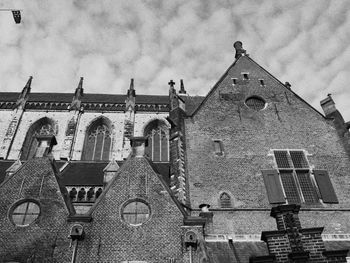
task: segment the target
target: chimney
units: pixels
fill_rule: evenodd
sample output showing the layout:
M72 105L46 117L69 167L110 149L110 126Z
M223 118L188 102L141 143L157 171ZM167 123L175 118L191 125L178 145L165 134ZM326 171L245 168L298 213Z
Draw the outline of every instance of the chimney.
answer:
M242 56L246 55L246 51L247 50L243 49L242 45L243 45L241 41L236 41L233 46L234 46L234 47L236 51L235 58L237 59Z
M146 137L132 137L130 138L130 142L132 149L132 157L144 157L145 151L145 147L149 146L148 145L148 141Z
M201 210L201 213L200 211L199 216L206 219L205 230L206 234L210 234L213 233L213 212L211 212L209 211L210 205L208 204L202 204L198 206Z
M323 99L320 103L323 110L327 118L330 114L331 114L337 111L335 104L331 96L331 94L329 94L328 93L327 98Z
M36 138L38 142L38 146L34 156L36 158L43 157L47 157L52 151L53 146L58 144L54 135L37 135Z

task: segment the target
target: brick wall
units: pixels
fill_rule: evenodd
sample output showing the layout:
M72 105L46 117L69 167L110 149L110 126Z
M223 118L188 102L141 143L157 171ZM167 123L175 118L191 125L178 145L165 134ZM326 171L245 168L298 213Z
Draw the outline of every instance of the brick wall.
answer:
M86 236L84 241L79 244L78 255L78 260L84 262L110 262L135 261L145 261L149 263L157 262L161 263L166 262L171 258L176 259L176 262L182 262L182 248L181 229L183 217L181 213L161 183L146 159L142 158L129 158L120 169L116 177L105 191L105 196L101 195L101 200L98 204L92 215L93 219L92 223L85 225ZM150 207L151 213L149 220L139 226L131 226L122 219L121 214L122 207L129 199L140 198L148 203Z
M310 165L315 168L328 170L339 201L339 205L319 205L319 212L309 214L312 225L322 226L324 222L322 208L349 208L350 192L348 191L350 182L348 172L350 168L349 159L337 136L337 132L330 122L326 121L322 115L317 112L248 58L243 56L238 61L227 73L208 96L205 102L193 117L186 119L186 135L187 163L191 203L192 208L197 208L200 203L209 203L214 209L218 207L218 199L220 191L232 192L233 208L270 208L262 175L260 170L276 168L271 149L305 149ZM266 109L256 112L245 105L245 99L253 95L261 96L267 103ZM332 218L333 223L337 222L344 226L344 231L350 233L350 227L341 211L338 217ZM220 156L214 154L213 139L222 140L224 154ZM249 225L255 220L252 225L262 229L267 224L258 217L248 219ZM234 223L244 229L250 228L243 216ZM249 72L249 81L242 81L241 72ZM220 230L226 233L231 231L233 227L228 227ZM228 214L227 217L227 226L233 225ZM231 78L239 78L238 84L234 85ZM265 86L260 85L259 79L264 79ZM215 228L215 214L214 216L214 230Z
M63 199L50 162L47 158L39 158L30 160L23 166L7 181L0 186L1 195L0 204L0 262L7 261L30 262L69 262L72 251L69 247L69 241L68 237L70 228L66 222L68 211ZM15 202L28 198L36 200L40 205L40 214L37 220L28 226L15 226L10 219L9 211Z

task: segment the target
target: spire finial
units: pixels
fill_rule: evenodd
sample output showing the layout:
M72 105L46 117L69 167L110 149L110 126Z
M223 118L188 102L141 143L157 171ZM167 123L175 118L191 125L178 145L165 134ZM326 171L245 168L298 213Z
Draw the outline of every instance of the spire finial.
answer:
M244 47L241 45L243 45L241 41L237 41L233 44L233 48L234 47L236 51L235 58L237 59L242 56L246 55L246 50L242 48Z
M34 77L30 76L25 86L25 88L29 88L30 90L31 86L31 83L33 78Z
M181 79L180 82L180 87L179 94L186 94L186 91L184 87L183 79Z
M127 94L128 98L130 95L133 97L137 96L136 95L136 93L134 87L134 80L135 79L131 78L130 83L129 90L128 88Z

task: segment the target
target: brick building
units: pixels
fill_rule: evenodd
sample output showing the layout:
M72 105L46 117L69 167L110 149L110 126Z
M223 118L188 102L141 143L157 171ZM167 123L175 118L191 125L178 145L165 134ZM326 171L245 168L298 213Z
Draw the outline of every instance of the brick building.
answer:
M253 60L242 47L242 42L235 42L235 60L205 97L187 95L182 79L178 92L173 81L169 82L169 96L138 95L132 79L125 95L99 94L84 93L82 77L74 93L33 93L31 76L21 93L0 92L0 262L170 262L174 263L255 262L346 262L350 245L350 164L349 123L345 122L330 95L322 101L323 115L292 91L290 83L283 84Z

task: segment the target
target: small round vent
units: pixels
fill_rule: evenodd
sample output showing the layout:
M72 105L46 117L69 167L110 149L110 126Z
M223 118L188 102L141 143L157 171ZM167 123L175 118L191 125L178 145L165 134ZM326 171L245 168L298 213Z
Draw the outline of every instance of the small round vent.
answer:
M265 108L266 103L265 102L262 98L255 96L253 96L246 99L245 104L250 108L256 111L259 111Z

